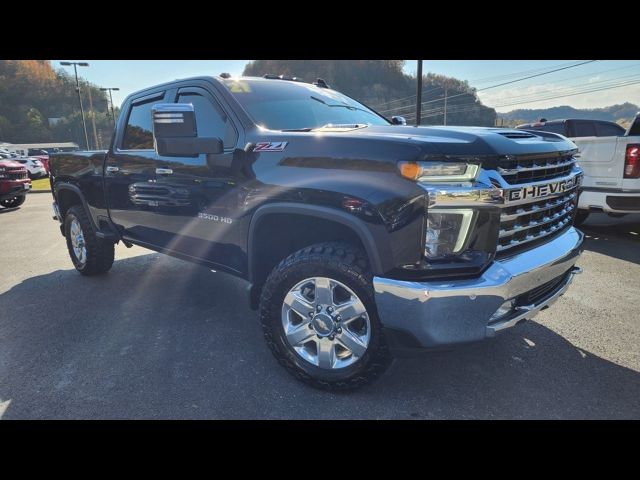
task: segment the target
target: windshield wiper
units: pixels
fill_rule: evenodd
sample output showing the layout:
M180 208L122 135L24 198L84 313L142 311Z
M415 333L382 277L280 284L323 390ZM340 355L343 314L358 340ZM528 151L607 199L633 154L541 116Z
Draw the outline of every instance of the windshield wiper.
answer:
M279 131L286 132L308 132L313 130L315 128L311 127L306 127L304 128L285 129L283 129Z

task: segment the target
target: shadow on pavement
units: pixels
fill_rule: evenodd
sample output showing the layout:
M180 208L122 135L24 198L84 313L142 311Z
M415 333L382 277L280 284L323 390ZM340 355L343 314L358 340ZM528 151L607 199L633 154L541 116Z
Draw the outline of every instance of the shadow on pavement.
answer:
M398 360L377 383L352 393L338 395L317 391L296 382L277 363L264 344L255 312L248 310L243 281L158 254L149 254L117 261L109 275L86 278L69 269L25 279L0 296L0 417L10 418L640 418L640 373L579 349L545 326L532 321L493 340L452 351L436 353L422 359Z
M633 214L618 218L610 217L604 214L599 213L590 215L585 223L580 228L585 234L585 249L623 260L640 264L640 214Z
M20 207L12 207L10 208L0 207L0 214L3 214L12 212L20 210Z

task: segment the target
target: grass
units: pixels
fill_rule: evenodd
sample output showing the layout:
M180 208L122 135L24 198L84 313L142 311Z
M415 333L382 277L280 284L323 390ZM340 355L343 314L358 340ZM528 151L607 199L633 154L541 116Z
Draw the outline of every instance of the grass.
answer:
M48 176L40 179L32 180L32 190L50 190L51 188Z

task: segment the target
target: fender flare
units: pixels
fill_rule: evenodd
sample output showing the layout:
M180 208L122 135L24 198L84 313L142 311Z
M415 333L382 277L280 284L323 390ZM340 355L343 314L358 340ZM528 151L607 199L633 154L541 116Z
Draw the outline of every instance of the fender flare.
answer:
M95 229L98 230L96 222L91 213L91 211L84 195L78 186L67 182L62 182L56 183L54 185L55 200L59 205L58 195L61 190L69 190L75 193L81 199L82 205L91 221Z
M367 227L366 223L353 215L333 208L297 203L271 203L259 207L252 216L248 232L247 252L248 256L248 275L250 283L255 279L253 270L255 245L254 238L256 229L264 218L272 214L294 214L314 217L335 222L345 226L350 229L358 236L364 247L369 260L373 275L380 275L384 273L383 266L379 250L381 243L377 242L371 230Z

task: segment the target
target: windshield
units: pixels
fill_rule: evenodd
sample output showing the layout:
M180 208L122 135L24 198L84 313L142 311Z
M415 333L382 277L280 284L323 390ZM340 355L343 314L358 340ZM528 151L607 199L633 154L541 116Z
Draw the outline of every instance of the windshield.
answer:
M390 125L387 121L363 105L348 97L332 90L320 88L304 83L279 80L253 79L224 79L225 85L247 112L257 125L274 130L310 130L329 125Z

